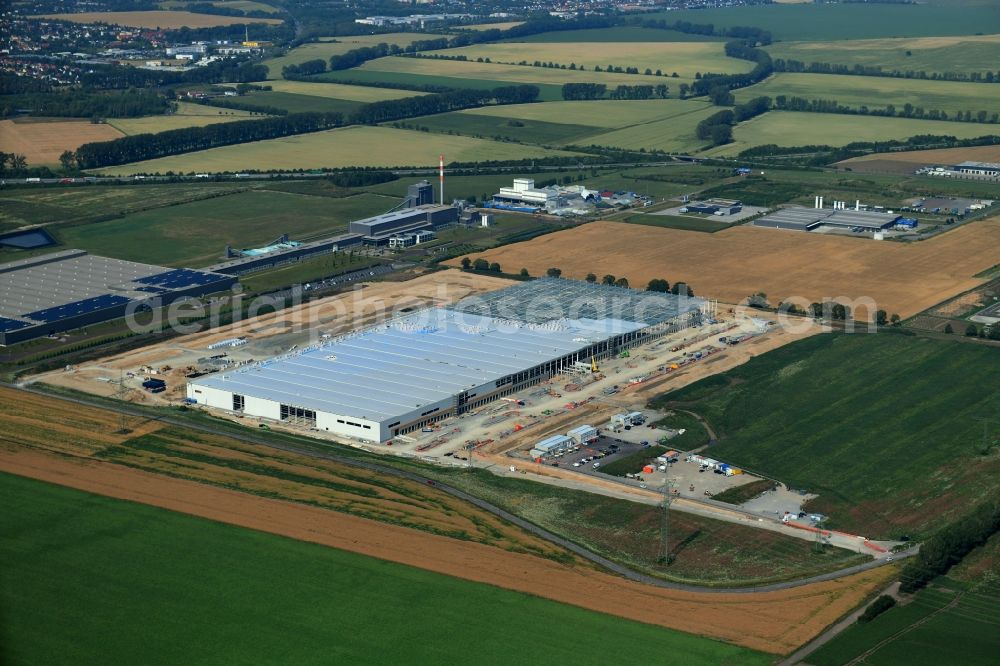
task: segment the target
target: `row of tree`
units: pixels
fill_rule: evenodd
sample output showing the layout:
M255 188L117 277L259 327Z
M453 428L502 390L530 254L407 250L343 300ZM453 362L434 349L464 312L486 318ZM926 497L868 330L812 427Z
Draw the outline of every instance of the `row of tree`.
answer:
M80 169L90 169L196 151L209 148L319 131L343 125L343 114L310 112L290 114L258 120L247 120L124 137L110 141L85 144L72 153L64 154L64 165L74 164ZM371 124L495 104L516 104L536 101L540 90L532 85L500 86L492 90L461 90L366 104L350 115L349 124ZM235 109L244 106L237 99L230 102ZM252 107L257 112L262 107Z
M235 58L216 61L202 67L196 67L184 72L180 72L115 65L94 65L81 75L80 82L83 89L116 89L156 87L171 85L213 83L247 83L267 80L268 68L261 64L250 61L244 58Z
M944 528L922 544L918 554L902 571L900 591L909 593L919 590L936 577L945 573L975 548L984 544L993 535L1000 531L1000 502L994 499L979 506L968 516Z
M171 155L202 150L210 148L318 131L339 126L343 123L342 113L316 113L294 113L280 117L215 124L202 127L189 127L152 134L142 134L124 137L110 141L84 144L71 154L79 169L90 169L151 159Z
M162 114L169 110L169 102L162 96L154 91L129 89L125 91L97 92L89 92L77 90L42 93L28 93L9 95L0 95L0 118L26 113L36 116L85 118L92 117L105 117L120 118Z
M483 106L494 104L517 104L533 102L537 100L539 93L539 87L531 85L518 85L516 86L504 86L489 90L460 89L447 92L371 103L363 106L352 114L349 119L350 124L372 124Z
M890 140L879 142L853 142L842 147L836 147L825 145L779 146L775 144L767 144L753 147L740 152L739 157L744 159L818 154L822 153L836 155L836 161L863 154L935 148L966 147L988 145L1000 145L1000 135L987 135L975 138L963 139L948 135L916 135L903 140ZM823 159L829 162L828 156Z
M247 111L260 114L274 116L284 116L289 114L288 110L284 108L267 105L257 104L228 97L216 97L203 100L194 100L204 105L222 108Z
M717 74L711 73L703 74L699 77L690 88L695 96L708 95L713 89L724 88L729 90L751 86L764 80L773 73L773 67L770 55L762 49L756 47L756 40L739 40L727 42L725 46L725 54L730 57L754 62L755 66L750 72L737 74Z
M327 72L327 64L325 60L321 59L313 59L297 64L286 65L282 69L282 77L288 79L293 79L297 77L307 76L311 76Z
M922 107L907 103L899 107L893 104L888 104L882 108L871 108L866 105L855 107L841 104L836 100L810 99L794 96L779 95L774 98L774 107L783 110L807 112L916 118L962 122L974 122L992 124L1000 123L1000 112L983 110L974 112L970 110L949 113L943 110L934 109L926 110Z
M604 98L607 88L606 84L590 83L567 83L563 85L561 90L563 99L576 101L581 100L590 100L599 99Z
M775 72L812 73L818 73L863 76L931 80L961 81L989 83L1000 82L1000 70L995 72L991 70L971 73L950 71L946 72L928 72L924 70L883 70L880 66L856 64L852 65L818 62L806 63L800 60L776 58L772 60Z
M609 98L616 100L645 100L657 98L662 99L667 98L669 91L669 87L663 84L659 84L655 86L651 85L619 85L610 91Z

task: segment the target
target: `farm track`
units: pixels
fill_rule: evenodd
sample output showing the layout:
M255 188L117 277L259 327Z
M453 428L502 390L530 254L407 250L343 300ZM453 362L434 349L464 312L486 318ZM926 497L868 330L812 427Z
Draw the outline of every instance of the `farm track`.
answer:
M878 560L803 579L754 587L736 588L706 587L668 582L637 572L574 543L462 490L412 472L336 454L307 449L253 435L235 432L168 416L152 416L145 411L124 406L110 406L102 401L81 396L55 396L48 392L28 387L0 383L0 385L37 395L198 431L307 457L320 459L364 470L433 486L439 490L517 526L531 534L561 547L590 562L631 581L664 589L698 593L740 594L776 592L827 581L867 571L888 564L886 560ZM895 558L900 559L916 555L916 548L898 554Z

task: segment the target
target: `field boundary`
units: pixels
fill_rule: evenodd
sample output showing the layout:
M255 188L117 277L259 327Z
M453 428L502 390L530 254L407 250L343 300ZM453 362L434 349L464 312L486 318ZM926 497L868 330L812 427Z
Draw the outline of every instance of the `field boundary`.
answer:
M26 392L177 426L314 458L322 459L357 468L433 486L445 493L462 500L517 526L536 536L555 544L611 572L634 582L666 589L689 592L743 594L781 591L810 584L829 581L870 570L890 563L882 559L802 579L753 587L728 588L691 585L666 581L640 573L606 558L488 502L459 489L416 473L336 454L316 451L247 434L234 432L187 420L161 415L154 416L145 411L124 406L110 405L103 401L78 395L68 396L21 385L0 384L4 386ZM917 547L896 554L898 560L917 555Z

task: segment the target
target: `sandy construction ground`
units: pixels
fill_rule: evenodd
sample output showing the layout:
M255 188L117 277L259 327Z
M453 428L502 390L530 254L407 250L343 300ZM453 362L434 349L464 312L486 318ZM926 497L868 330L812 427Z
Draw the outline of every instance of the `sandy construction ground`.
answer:
M778 592L734 594L692 593L648 587L580 566L564 565L550 560L388 525L308 506L267 499L106 463L61 458L6 445L0 447L0 470L121 499L140 502L225 523L265 531L535 595L610 614L706 636L781 655L809 641L896 574L890 566L842 579Z
M908 244L744 226L735 227L711 234L612 222L598 222L475 254L503 266L525 267L533 274L544 274L549 267L559 267L565 276L582 280L589 272L626 277L631 285L641 288L654 278L688 282L696 294L735 304L755 292L764 291L772 304L791 298L804 305L827 298L847 300L873 299L876 308L907 317L984 282L973 276L1000 263L1000 217L969 224L924 242ZM863 309L854 308L859 318L867 318Z
M107 124L93 124L88 120L33 119L16 121L8 120L0 121L0 145L3 151L25 155L29 166L58 165L60 155L66 150L75 150L84 143L107 141L123 137L122 132Z
M168 391L154 395L140 390L133 390L127 399L158 404L183 397L185 369L195 364L198 359L225 352L240 360L263 359L288 351L292 347L318 342L321 334L334 336L374 324L410 309L449 304L467 296L507 287L514 283L505 279L450 270L423 275L405 282L378 282L356 286L352 291L237 322L204 332L177 337L166 342L126 352L90 363L37 376L30 379L109 397L119 391L116 382L124 372L138 373L141 366L170 367L162 376L168 383ZM208 350L208 344L236 337L247 337L250 344L234 349ZM140 387L141 376L125 382L132 389Z
M278 24L282 22L277 19L268 19L224 16L204 14L182 11L168 11L156 10L151 11L89 12L42 15L34 18L47 18L78 23L100 23L150 29L176 29L184 27L197 28L252 23L261 23Z

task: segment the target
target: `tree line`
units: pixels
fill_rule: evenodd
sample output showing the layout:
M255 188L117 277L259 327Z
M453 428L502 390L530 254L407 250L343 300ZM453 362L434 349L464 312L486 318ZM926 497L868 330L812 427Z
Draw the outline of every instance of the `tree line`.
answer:
M660 84L655 86L651 85L619 85L610 91L609 97L614 100L647 100L656 98L663 99L667 98L669 90L667 85Z
M971 122L993 124L1000 122L1000 112L984 110L974 111L969 110L952 112L936 109L925 109L921 106L916 106L911 103L906 103L898 107L891 103L882 108L871 108L866 105L857 107L841 104L835 99L808 99L796 96L777 95L774 100L775 108L782 110L823 113L913 118L960 122Z
M800 60L776 58L772 60L775 72L803 73L815 73L927 80L958 81L986 83L1000 82L1000 70L994 71L989 70L981 72L928 72L924 70L884 70L881 66L856 64L852 65L818 62L806 63Z
M110 141L84 144L73 153L65 155L67 164L75 163L79 169L90 169L145 160L217 147L330 129L344 124L343 114L310 112L290 114L257 120L245 120L124 137ZM540 93L536 85L501 86L492 90L457 90L443 93L371 103L362 106L349 117L348 124L370 124L494 104L515 104L535 101Z
M286 65L282 69L282 77L288 79L294 79L295 77L310 76L325 73L327 69L326 61L322 59L312 59L299 64Z
M369 103L361 107L349 117L350 124L371 124L496 104L515 104L535 102L540 92L538 86L528 85L498 87L490 90L460 89L442 93Z
M268 76L268 68L261 64L242 59L227 59L210 63L204 66L181 72L116 65L95 65L82 74L80 80L83 89L120 89L158 87L172 85L210 83L246 83L266 80Z
M129 89L125 91L101 92L90 92L75 90L44 93L26 93L0 96L0 117L8 117L26 112L36 116L85 118L102 117L120 118L162 114L170 109L169 101L154 91Z
M984 544L993 535L1000 531L1000 502L992 500L977 507L967 516L942 529L922 544L918 554L902 571L900 591L910 593L919 590L936 577L945 573L975 548Z
M142 134L124 137L110 141L89 143L79 147L72 156L79 169L90 169L139 161L222 146L274 138L328 129L343 125L342 113L324 113L312 112L291 114L281 117L239 121L215 124L202 127L189 127L152 134Z
M563 100L589 100L600 99L604 97L606 92L607 87L605 84L589 83L567 83L562 86L561 92Z
M904 140L891 140L876 142L853 142L841 147L825 145L781 146L774 144L768 144L757 146L741 151L738 156L741 159L756 159L772 157L805 156L804 161L809 164L826 164L866 154L921 149L963 147L990 145L1000 145L1000 135L985 135L977 138L963 139L947 135L925 135L914 136Z

